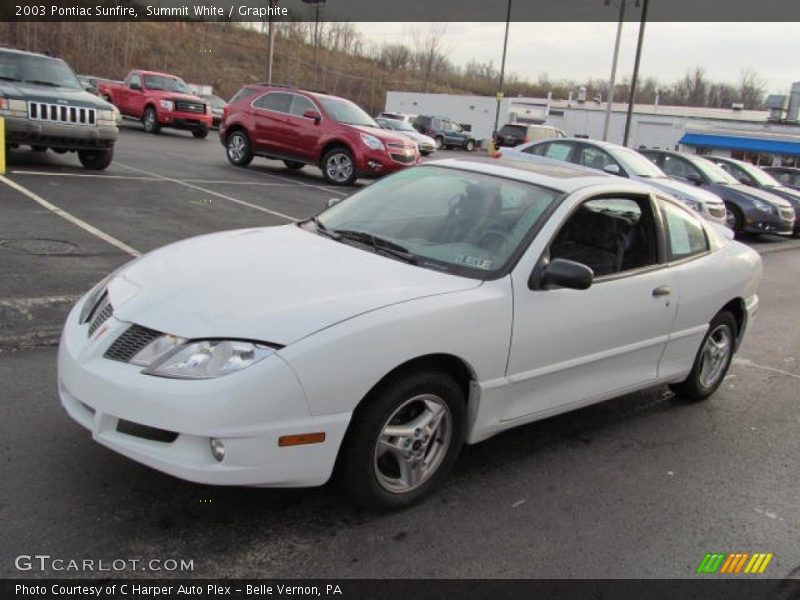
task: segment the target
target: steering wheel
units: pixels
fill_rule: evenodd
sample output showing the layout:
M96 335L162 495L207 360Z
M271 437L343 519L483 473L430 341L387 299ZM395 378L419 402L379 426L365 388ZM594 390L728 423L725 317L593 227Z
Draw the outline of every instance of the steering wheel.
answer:
M482 248L494 250L506 241L507 233L498 229L490 229L482 233L477 242L477 246ZM492 240L498 240L493 242Z

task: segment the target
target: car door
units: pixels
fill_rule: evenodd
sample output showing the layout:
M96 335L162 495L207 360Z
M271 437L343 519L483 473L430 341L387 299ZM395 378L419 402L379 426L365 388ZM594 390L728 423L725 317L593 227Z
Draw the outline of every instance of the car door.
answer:
M142 114L134 109L137 104L136 100L143 95L141 88L142 84L140 75L135 73L130 75L128 79L124 83L120 90L119 108L121 113L138 116ZM135 90L132 86L139 87Z
M512 274L514 294L514 322L507 373L510 383L501 420L510 421L544 413L555 413L645 386L656 380L659 361L674 322L677 305L673 292L673 274L660 263L660 218L649 195L583 195L576 193L563 203L539 235L547 235L546 247L532 245ZM565 258L586 264L596 273L594 283L586 290L542 287L537 278L544 266L554 258Z
M290 138L288 123L292 94L281 92L267 92L253 101L255 127L254 144L256 149L264 151L271 151L280 154L287 154L286 142Z
M623 176L628 176L620 163L613 158L610 154L601 148L587 144L580 144L576 152L572 152L571 162L608 173Z
M297 94L291 94L292 98L285 130L286 138L283 142L287 152L297 156L302 159L311 161L316 156L322 115L318 107L307 97ZM319 122L303 115L309 110L321 116Z

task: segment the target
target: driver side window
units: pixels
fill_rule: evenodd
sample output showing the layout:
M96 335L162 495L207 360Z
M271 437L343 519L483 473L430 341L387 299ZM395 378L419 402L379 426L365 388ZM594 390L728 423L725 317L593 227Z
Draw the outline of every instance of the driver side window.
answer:
M566 221L557 235L550 244L549 255L550 260L561 258L581 263L591 268L597 278L613 275L657 264L655 222L649 197L602 197L589 200L580 205Z
M129 79L128 86L131 88L141 88L141 83L140 76L135 74L136 75L132 75Z
M693 179L700 180L701 176L700 172L692 165L689 162L682 159L671 156L664 156L663 171L671 176L689 180Z

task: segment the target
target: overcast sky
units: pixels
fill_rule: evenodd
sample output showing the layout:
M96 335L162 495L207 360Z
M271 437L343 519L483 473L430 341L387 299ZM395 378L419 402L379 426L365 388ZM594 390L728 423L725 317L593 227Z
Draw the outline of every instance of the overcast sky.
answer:
M697 66L704 67L709 80L737 83L743 68L754 69L766 83L767 93L787 93L792 82L800 80L800 23L673 23L651 22L646 25L640 76L652 76L664 83L670 83L682 77L688 69ZM587 23L511 23L506 70L534 80L543 72L553 79L585 80L592 77L607 79L610 73L617 24L613 22ZM464 66L471 58L482 61L493 60L496 67L500 66L505 23L457 23L446 24L444 50L451 61ZM384 42L404 42L411 46L413 30L429 31L430 23L360 23L360 28L368 40L380 44ZM632 72L639 25L635 22L626 22L624 26L617 78L618 83Z

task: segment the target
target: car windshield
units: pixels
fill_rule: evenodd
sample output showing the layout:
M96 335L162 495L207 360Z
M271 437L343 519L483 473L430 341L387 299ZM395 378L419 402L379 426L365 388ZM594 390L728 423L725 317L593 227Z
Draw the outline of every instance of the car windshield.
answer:
M61 87L73 89L82 89L80 82L75 74L63 60L44 56L22 54L0 51L0 80L15 81L55 87Z
M698 169L704 174L711 183L727 185L743 185L721 167L709 160L699 156L686 155L686 158Z
M504 135L514 134L517 135L525 135L527 131L527 127L524 125L509 124L505 124L500 128L499 134Z
M148 75L144 77L145 87L150 90L156 90L189 94L191 94L191 90L183 80L176 77L172 77L160 75Z
M627 148L618 148L613 150L612 154L618 161L622 163L626 170L630 173L640 177L666 179L667 177L663 171L646 157L635 151Z
M407 122L394 120L389 120L390 126L394 129L400 131L408 131L413 132L417 131Z
M355 104L345 99L328 96L317 96L316 99L321 103L323 108L333 120L339 123L344 124L374 127L378 127L377 123L368 114Z
M203 98L205 100L214 108L223 108L226 102L221 98L214 95L204 95Z
M526 240L528 233L537 226L547 210L560 197L560 192L530 184L462 170L424 166L407 170L378 181L322 213L317 220L324 233L334 236L338 233L362 232L383 243L403 250L413 263L419 266L485 280L501 272ZM343 238L343 243L352 243L352 239ZM373 249L380 254L380 246L375 245Z
M770 174L764 171L760 168L754 165L748 163L740 164L739 165L743 170L761 186L772 187L781 187L783 184L776 179Z

